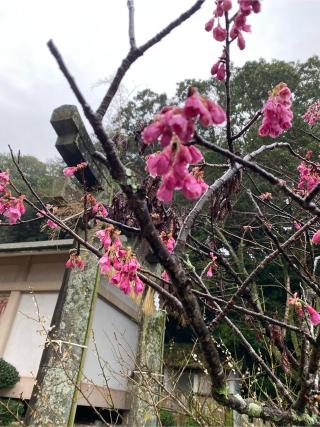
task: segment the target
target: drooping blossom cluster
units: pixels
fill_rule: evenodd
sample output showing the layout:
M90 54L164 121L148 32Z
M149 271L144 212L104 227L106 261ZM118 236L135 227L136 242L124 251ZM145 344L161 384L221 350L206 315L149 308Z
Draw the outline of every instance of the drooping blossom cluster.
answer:
M292 95L290 90L285 83L280 83L269 92L269 98L262 109L263 117L262 124L259 129L259 136L270 136L273 138L277 137L292 126L293 113L291 109L291 99Z
M104 255L100 258L99 263L101 274L107 275L111 284L118 286L123 293L129 294L133 291L137 296L144 290L144 284L138 276L139 263L131 249L123 247L120 237L120 232L110 225L103 229L99 230L96 234L102 246L105 251Z
M176 107L164 107L152 123L143 130L142 137L145 144L152 144L159 140L163 151L152 154L147 159L147 169L151 176L162 176L162 182L157 194L159 200L167 203L172 200L174 190L182 190L185 197L192 200L199 198L207 188L207 184L203 181L203 175L198 169L190 173L188 169L190 164L198 164L203 158L202 153L195 147L186 145L192 138L194 134L196 120L199 120L200 124L205 127L222 124L226 119L225 111L216 103L200 95L196 88L191 88L187 100L182 108Z
M91 207L92 213L96 215L99 215L104 217L108 215L108 212L106 208L102 203L97 201L95 197L90 193L89 192L86 196L86 201ZM83 200L85 198L82 198L82 202Z
M211 251L210 253L211 261L209 265L206 273L207 277L213 277L213 276L216 271L218 267L217 261L216 263L217 258Z
M69 268L73 269L77 268L81 270L83 270L85 265L84 261L78 253L77 250L73 249L74 250L71 250L69 254L69 258L65 264L66 267Z
M176 241L173 237L172 232L167 233L164 231L163 230L160 234L160 238L163 242L170 253L172 253L175 246Z
M320 184L320 164L314 163L309 163L309 164L303 161L304 162L301 162L297 169L299 173L299 179L298 186L299 190L301 190L303 194L304 195L308 194L319 182Z
M52 229L56 229L58 226L58 224L52 220L50 219L48 219L46 223L47 226ZM50 205L46 205L47 209L53 214L56 214L58 208ZM42 218L46 216L46 212L43 210L42 210L36 214L40 218Z
M309 124L311 126L315 125L319 120L320 122L320 100L318 100L312 104L308 109L304 115L302 116L305 122Z
M298 297L297 293L294 293L293 297L289 298L289 304L294 306L299 316L302 317L304 316L304 308L308 313L309 317L309 321L315 326L318 326L320 323L320 313L316 311L313 307L307 304Z
M0 172L0 215L4 216L8 220L9 224L16 224L17 222L25 212L25 208L24 203L25 196L22 195L18 197L14 197L10 191L7 187L10 181L9 172Z
M260 0L238 0L239 9L231 20L227 14L232 8L233 6L232 0L215 0L216 6L213 12L213 16L205 25L205 30L212 33L214 39L220 42L224 42L228 36L226 28L222 27L221 23L221 19L226 13L226 19L229 19L229 24L232 24L229 34L231 41L237 40L237 44L240 50L245 49L245 40L242 32L251 32L251 26L247 22L248 16L252 13L259 13L261 9L261 4ZM211 67L211 74L215 76L219 80L225 80L226 76L226 69L225 62L226 60L225 51L223 51L222 55L216 63Z
M67 167L63 169L63 172L64 176L68 177L72 176L77 172L87 167L87 163L85 162L81 162L75 166Z

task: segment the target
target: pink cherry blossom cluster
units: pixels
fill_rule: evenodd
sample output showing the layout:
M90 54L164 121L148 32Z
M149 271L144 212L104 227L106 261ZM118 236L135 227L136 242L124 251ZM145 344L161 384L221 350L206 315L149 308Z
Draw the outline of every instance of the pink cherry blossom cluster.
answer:
M53 220L49 219L48 219L46 223L47 226L52 229L55 229L59 226ZM46 212L43 210L42 210L36 214L40 218L42 218L46 216ZM57 209L57 207L49 206L46 207L54 214L56 213Z
M309 124L311 126L315 125L319 120L320 122L320 100L317 100L316 102L311 105L303 116L302 116L305 122Z
M154 122L145 128L142 133L142 137L145 144L155 143L158 139L164 151L152 154L147 159L147 163L146 167L151 176L162 176L162 182L157 194L159 200L167 203L172 200L174 190L182 190L185 197L192 200L200 197L207 187L203 180L203 175L196 170L191 174L188 169L190 164L198 164L203 158L202 153L195 147L186 145L194 136L196 119L202 126L207 127L213 124L217 125L221 124L227 119L224 110L216 103L200 95L196 88L190 88L189 95L183 107L165 107L161 111L155 118Z
M308 312L310 321L314 326L318 326L320 323L320 313L315 310L312 306L308 305L297 296L297 293L294 293L293 297L289 298L289 304L294 306L299 316L302 317L304 316L304 309Z
M176 241L173 237L172 232L167 233L164 231L163 230L160 234L160 238L163 242L170 253L172 253L175 246Z
M77 252L76 250L71 250L69 256L69 258L65 264L66 267L69 268L73 269L77 268L81 270L83 270L85 265L85 263L81 257Z
M298 188L302 191L304 195L308 193L319 183L320 183L320 163L319 165L315 164L308 164L305 162L301 162L297 169L298 169L299 175L299 179Z
M100 202L98 202L94 196L90 193L89 192L86 196L87 203L91 205L91 209L93 214L99 215L104 217L108 215L108 212L104 205ZM83 201L84 199L85 198L80 199Z
M264 137L269 135L273 138L277 137L292 126L293 113L291 109L291 99L292 95L290 90L285 83L280 83L269 92L269 98L262 109L263 117L262 124L259 129L259 135Z
M64 176L68 177L72 176L77 172L87 167L87 163L85 162L81 162L75 166L67 167L63 169L63 172Z
M213 277L218 267L217 261L216 263L217 258L211 251L210 253L211 261L207 270L207 274L206 272L207 277Z
M0 172L0 193L4 192L6 189L7 185L8 185L10 180L9 176L9 172L8 171L6 172Z
M232 26L230 32L231 41L237 40L237 44L240 50L245 49L245 40L242 32L251 32L251 26L247 24L247 17L252 13L259 13L261 9L261 4L260 0L238 0L239 9L229 22ZM227 29L221 26L220 19L226 13L226 19L229 19L227 13L233 8L232 0L215 0L216 6L213 12L213 16L205 25L205 30L212 33L214 39L220 42L224 42L228 38ZM226 59L225 52L223 52L220 58L211 68L211 74L215 76L219 80L225 80L226 76L225 57ZM217 19L217 24L215 27L215 22Z
M105 253L99 261L100 273L108 276L111 284L118 286L123 293L129 294L133 291L137 296L144 290L144 285L137 273L140 266L138 261L130 248L124 248L120 239L120 232L110 225L104 229L99 230L96 234L100 241L105 251Z
M313 244L319 245L320 243L320 230L317 230L314 234L311 240Z
M21 195L22 196L16 197L12 196L11 192L7 187L10 181L9 172L0 172L0 214L7 218L10 224L16 224L17 222L25 212L25 208L24 203L25 196Z

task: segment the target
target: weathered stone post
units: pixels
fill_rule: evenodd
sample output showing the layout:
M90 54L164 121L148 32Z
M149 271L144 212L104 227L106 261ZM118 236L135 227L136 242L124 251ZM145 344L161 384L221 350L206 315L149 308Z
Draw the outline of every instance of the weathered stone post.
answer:
M158 425L158 419L156 413L157 409L155 406L159 400L161 388L153 378L161 382L163 379L163 354L165 323L166 315L163 310L159 310L151 314L144 314L142 321L140 332L138 352L136 362L138 368L134 371L133 376L134 384L132 388L132 398L131 409L129 413L127 425L132 426L154 427Z
M163 362L164 340L166 317L166 312L154 306L154 310L150 312L144 312L141 324L138 345L138 349L136 359L136 368L133 373L131 392L132 392L132 398L131 409L127 418L127 426L155 427L158 425L157 408L155 407L160 399L161 389L159 385L163 380ZM161 271L159 264L155 262L146 264L151 272L160 275Z
M80 251L87 267L82 271L65 271L62 285L51 323L52 329L49 334L40 364L36 383L34 387L26 420L27 425L54 426L65 426L73 425L74 414L76 405L77 393L81 378L81 369L90 332L99 281L96 256L87 251ZM100 171L91 155L95 150L82 122L76 107L72 106L62 106L53 111L51 122L58 135L56 146L66 163L71 166L86 160L90 166L85 169L85 178L87 187L91 189L107 186L108 178Z

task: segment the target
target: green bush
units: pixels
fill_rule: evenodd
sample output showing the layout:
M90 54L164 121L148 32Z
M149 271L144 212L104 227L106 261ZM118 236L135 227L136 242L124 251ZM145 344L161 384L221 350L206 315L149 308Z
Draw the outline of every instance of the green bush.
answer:
M3 388L9 388L14 386L19 380L20 379L19 374L15 367L1 358L0 359L0 389Z
M4 426L14 422L22 416L24 412L25 408L23 403L19 400L6 399L2 398L1 400L0 398L0 426Z
M185 427L198 427L199 425L198 423L194 421L194 419L188 416L186 418L185 416L184 422Z
M171 427L176 426L176 423L174 415L170 411L163 409L161 409L160 412L160 417L161 423L163 427Z

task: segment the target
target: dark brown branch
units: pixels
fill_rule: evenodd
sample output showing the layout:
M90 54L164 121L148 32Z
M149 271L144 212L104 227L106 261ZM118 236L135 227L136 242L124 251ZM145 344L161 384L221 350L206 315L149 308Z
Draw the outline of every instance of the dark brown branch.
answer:
M49 212L47 208L39 196L33 188L29 181L26 177L21 168L19 164L16 160L14 156L13 151L10 145L8 145L9 148L12 161L19 173L19 174L31 192L32 194L40 204L45 212Z
M293 407L296 410L301 413L304 409L308 402L308 397L310 393L314 387L317 375L319 375L320 355L320 329L317 335L316 344L312 349L309 361L309 366L307 366L307 372L304 372L302 376L302 382L300 391L297 399Z
M315 339L309 334L301 329L302 328L292 325L286 323L255 311L250 310L240 306L234 304L231 310L234 310L246 314L255 318L263 320L272 324L274 324L286 329L291 330L297 333L305 336L312 344L316 343ZM195 290L193 290L193 293L198 296L205 299L210 299L226 306L227 302L221 298L217 297Z
M246 131L250 129L250 128L262 114L261 111L259 111L255 113L255 114L245 126L236 134L231 137L232 142L233 141L241 137Z
M136 227L132 227L114 220L107 217L99 216L100 215L95 215L95 218L100 221L103 222L113 225L121 230L125 232L134 233L140 233L141 231L141 229Z
M225 24L227 33L225 49L226 75L225 85L226 105L226 136L229 152L233 152L232 136L231 123L231 106L230 83L231 72L230 67L230 48L229 29L229 25L230 25L228 17L228 12L225 12ZM233 160L230 161L233 163Z
M315 185L315 186L308 194L304 199L306 204L308 204L319 194L320 190L320 183L319 183Z
M265 362L261 356L256 353L256 352L239 329L231 321L227 316L226 321L233 331L239 338L249 354L263 369L272 380L273 382L278 388L289 403L293 403L293 399L291 395L277 376L276 376Z
M4 223L0 221L0 227L5 226L10 226L8 227L23 225L39 221L43 219L44 218L36 217L38 218L34 218L27 220L20 220L16 223L12 224L8 223Z

